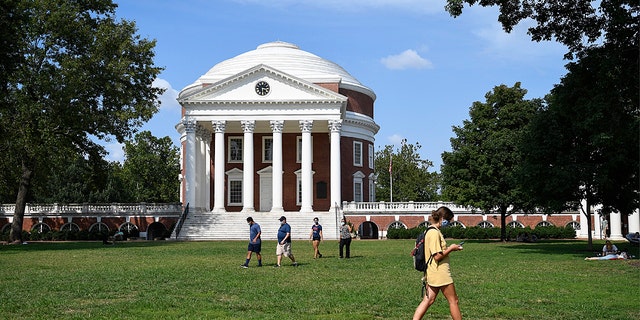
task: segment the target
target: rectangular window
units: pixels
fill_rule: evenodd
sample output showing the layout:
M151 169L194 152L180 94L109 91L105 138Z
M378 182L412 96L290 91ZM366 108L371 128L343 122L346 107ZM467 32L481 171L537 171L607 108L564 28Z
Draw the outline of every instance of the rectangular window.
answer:
M357 202L361 202L363 201L362 196L363 189L362 186L362 181L354 181L354 201Z
M267 163L269 163L273 161L273 138L271 137L263 137L263 157L262 162Z
M297 138L297 163L301 163L302 161L302 138L303 137L299 136ZM313 163L313 137L311 137L311 157Z
M297 205L301 205L302 201L302 183L300 175L297 175L297 179L296 186L297 184L296 193L296 203Z
M228 162L242 162L243 158L243 138L241 137L229 137L228 150Z
M369 167L370 169L374 169L375 164L374 163L374 146L373 144L369 144L368 147L368 157Z
M353 165L356 166L361 167L362 165L362 143L357 141L354 141L353 148Z
M242 189L242 180L231 180L230 178L229 183L229 193L228 197L229 201L229 205L242 205L242 196L243 198Z
M371 180L369 180L369 202L375 202L375 182Z

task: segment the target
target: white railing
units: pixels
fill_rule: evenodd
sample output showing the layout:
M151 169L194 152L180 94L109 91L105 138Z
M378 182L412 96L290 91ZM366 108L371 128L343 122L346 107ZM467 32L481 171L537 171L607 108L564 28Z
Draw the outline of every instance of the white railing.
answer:
M482 213L479 210L469 207L457 205L451 202L386 202L383 201L379 202L343 202L343 207L342 209L344 214L392 214L396 213L400 214L413 213L420 213L427 214L441 206L446 206L452 210L455 214L472 213Z
M174 216L179 217L182 211L182 207L180 203L123 203L101 204L86 204L27 204L25 208L25 216L52 215L79 215L88 216L95 215L99 216L120 215L126 214L129 215L151 215ZM12 216L15 212L15 204L2 204L0 207L0 217L5 217Z

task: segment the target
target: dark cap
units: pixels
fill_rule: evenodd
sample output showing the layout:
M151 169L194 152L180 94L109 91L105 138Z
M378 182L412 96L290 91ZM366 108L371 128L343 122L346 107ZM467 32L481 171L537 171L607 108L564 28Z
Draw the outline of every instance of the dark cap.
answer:
M281 216L278 220L281 221L286 220L286 217L285 216Z

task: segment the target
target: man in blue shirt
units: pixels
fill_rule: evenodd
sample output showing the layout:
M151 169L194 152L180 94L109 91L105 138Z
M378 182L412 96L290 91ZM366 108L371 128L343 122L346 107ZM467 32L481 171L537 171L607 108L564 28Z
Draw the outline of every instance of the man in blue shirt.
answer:
M290 225L286 221L286 217L282 216L279 219L281 225L277 234L278 241L276 253L277 257L277 263L274 267L280 267L281 263L282 255L286 256L290 258L294 267L298 265L291 251L291 229Z
M248 250L246 259L245 263L240 267L244 268L248 268L249 263L251 259L252 253L255 252L258 260L258 267L262 267L261 250L261 229L259 225L251 218L253 217L249 217L246 219L250 227L250 238L248 246Z

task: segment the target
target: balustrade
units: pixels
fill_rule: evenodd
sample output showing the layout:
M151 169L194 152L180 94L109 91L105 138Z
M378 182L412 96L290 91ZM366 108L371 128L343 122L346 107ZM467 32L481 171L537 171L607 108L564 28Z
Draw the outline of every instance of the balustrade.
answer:
M128 214L129 215L147 215L180 216L182 209L181 203L123 203L101 204L86 204L27 204L25 208L25 216L46 215L98 215L103 216ZM15 204L2 204L0 207L0 217L7 217L12 216L15 212Z

